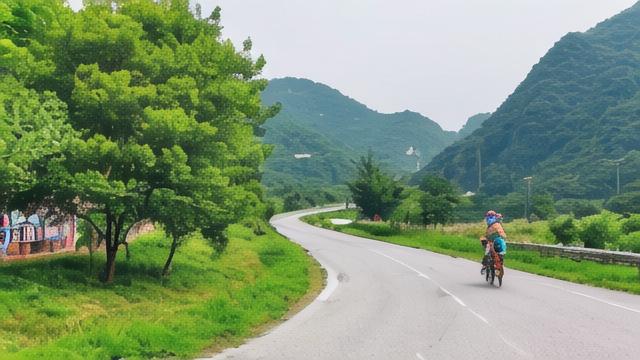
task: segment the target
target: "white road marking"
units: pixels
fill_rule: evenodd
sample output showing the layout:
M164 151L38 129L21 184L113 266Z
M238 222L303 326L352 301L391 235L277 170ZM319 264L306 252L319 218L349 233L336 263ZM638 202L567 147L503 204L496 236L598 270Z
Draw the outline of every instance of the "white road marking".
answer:
M549 287L564 291L572 294L580 296L609 305L615 307L620 308L632 312L640 314L640 310L632 308L605 300L590 295L575 291L571 290L558 286L541 282L537 282L538 284Z
M337 276L335 272L332 268L327 266L323 266L327 272L327 284L324 290L320 293L316 299L316 301L320 301L323 302L328 300L328 299L337 287L339 282Z
M425 360L425 359L420 353L416 353L416 357L420 360Z
M588 298L605 304L623 309L629 311L637 313L640 313L640 310L635 309L614 303L601 299L585 294L579 292L573 291L569 291L570 293Z
M468 310L474 315L478 318L485 323L489 325L489 324L488 320L481 315L477 313L470 308L467 307Z
M430 279L429 277L416 269L405 263L390 256L376 250L370 250L370 251L387 258L411 270L415 272L420 276L425 278Z
M516 345L508 340L501 334L499 334L500 337L503 342L515 350L518 354L522 356L529 357L532 355L528 353L521 349Z

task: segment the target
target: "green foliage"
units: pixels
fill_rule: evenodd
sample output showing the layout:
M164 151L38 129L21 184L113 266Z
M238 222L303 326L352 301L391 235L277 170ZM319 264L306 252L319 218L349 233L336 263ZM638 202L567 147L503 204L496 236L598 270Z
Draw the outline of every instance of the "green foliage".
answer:
M421 182L419 188L424 194L420 200L422 223L425 225L435 225L439 224L443 225L452 221L455 207L459 202L459 197L457 196L455 187L447 180L439 176L427 175Z
M570 244L575 242L579 239L578 228L573 217L569 215L563 215L557 217L549 222L549 228L555 237L558 242L564 244Z
M45 118L51 126L46 129L49 138L38 132L29 131L22 147L34 142L33 152L44 146L52 153L36 154L39 162L30 169L36 182L30 184L26 175L18 174L26 185L12 200L17 205L45 206L79 216L89 222L105 242L108 258L104 274L107 282L113 279L116 254L130 226L145 217L161 223L173 240L171 255L182 239L198 230L218 249L223 249L227 241L224 228L248 215L264 215L259 169L269 151L253 136L266 119L277 112L278 107L263 108L259 94L267 85L266 80L258 79L265 59L253 60L249 53L250 43L238 52L230 42L221 40L218 20L194 16L186 0L117 2L91 1L79 12L73 12L56 0L31 0L10 5L16 7L29 7L28 11L13 11L6 24L27 24L19 39L4 39L0 45L0 53L6 55L0 63L0 70L12 73L20 83L44 92L20 94L39 100L31 100L23 114L30 123ZM67 107L70 125L78 132L68 131L70 139L61 140L60 123L65 123ZM55 91L64 103L57 105L51 91ZM18 63L24 65L28 71L13 70ZM39 105L47 111L36 112Z
M361 157L360 161L356 163L357 173L357 178L352 182L348 184L354 203L361 208L364 215L371 219L376 215L378 215L385 219L391 214L399 202L400 193L402 192L402 188L392 179L381 170L378 164L374 162L372 152L366 157Z
M611 197L605 204L606 209L620 214L625 213L640 213L640 191L638 192L623 193L623 194Z
M400 195L400 202L391 215L390 220L395 223L416 224L422 224L422 212L421 201L424 195L422 191L416 188L409 187L404 189Z
M33 185L36 180L32 168L41 160L59 153L63 145L75 135L73 129L66 123L67 117L66 105L62 102L51 92L38 92L27 89L12 76L0 76L0 210L6 211L9 202L15 193L23 191Z
M216 257L207 242L198 235L190 236L177 251L174 261L177 271L169 278L161 278L160 274L171 241L158 232L140 237L130 245L133 253L138 254L118 268L118 277L113 284L105 285L96 280L95 274L87 274L88 255L67 255L0 265L0 298L5 305L0 311L5 320L0 325L0 333L5 340L0 345L0 357L4 359L65 358L71 359L152 358L195 358L213 343L224 343L233 346L241 344L244 338L254 335L254 328L279 318L310 289L314 266L302 249L266 227L266 235L257 236L243 226L234 224L229 227L230 242L226 253ZM95 254L98 264L105 263L104 253Z
M627 234L640 231L640 214L634 214L629 217L621 221L621 229L624 234Z
M552 218L557 214L554 205L554 200L552 196L548 194L541 194L537 195L533 195L531 199L531 213L540 219L544 220Z
M595 215L599 214L602 210L602 206L598 201L582 199L562 199L555 202L555 207L558 213L563 214L572 214L579 219L586 216Z
M392 114L380 114L327 86L304 79L285 78L271 80L262 97L266 104L282 103L282 111L263 126L266 131L264 139L265 143L274 144L273 155L266 160L263 182L274 196L284 192L278 190L287 185L298 190L300 186L312 186L317 189L324 189L330 186L341 185L355 176L355 169L350 160L364 155L371 150L383 169L393 176L412 173L416 165L416 157L405 155L410 146L420 151L421 163L428 161L445 147L464 135L444 130L436 123L418 114L409 111ZM463 129L465 134L473 130L486 118L486 114L469 119L468 125ZM293 154L311 154L310 158L296 159Z
M618 246L621 251L625 251L637 253L640 253L640 230L635 232L631 232L625 235L621 236L619 240L616 245Z
M579 223L579 238L584 242L584 246L588 248L604 249L607 242L608 243L617 243L621 234L620 225L617 215L609 212L603 212L603 213L582 218Z
M436 156L425 169L413 177L412 183L417 184L426 173L437 172L456 182L464 190L476 189L478 176L476 153L480 148L483 170L483 191L491 195L519 192L524 188L522 177L533 175L536 189L552 194L556 198L581 198L600 199L609 197L616 192L616 166L608 160L627 158L620 168L621 186L640 178L640 165L638 109L640 105L640 83L637 79L640 62L640 44L635 37L640 26L637 20L640 15L640 6L636 5L583 33L569 33L557 42L531 71L525 79L483 126L468 137L455 143Z

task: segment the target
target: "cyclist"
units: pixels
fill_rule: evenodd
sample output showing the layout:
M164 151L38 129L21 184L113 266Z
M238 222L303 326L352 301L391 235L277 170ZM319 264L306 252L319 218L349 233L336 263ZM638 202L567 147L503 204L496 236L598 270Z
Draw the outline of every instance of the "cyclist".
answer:
M482 262L483 266L481 270L481 274L484 274L490 255L489 241L492 241L494 249L499 256L502 263L507 250L506 239L506 234L501 223L503 216L490 209L485 215L485 219L487 226L485 237L481 238L481 242L485 250L485 255Z

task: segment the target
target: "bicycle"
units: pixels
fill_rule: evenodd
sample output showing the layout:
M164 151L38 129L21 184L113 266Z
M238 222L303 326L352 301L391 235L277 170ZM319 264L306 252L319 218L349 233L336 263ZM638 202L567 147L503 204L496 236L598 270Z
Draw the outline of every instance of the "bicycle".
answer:
M490 283L490 285L494 285L496 276L498 279L498 287L501 287L502 285L504 273L504 269L502 260L499 254L495 250L493 246L493 242L489 240L488 242L489 250L489 254L485 256L485 258L483 262L486 267L485 274L486 281Z

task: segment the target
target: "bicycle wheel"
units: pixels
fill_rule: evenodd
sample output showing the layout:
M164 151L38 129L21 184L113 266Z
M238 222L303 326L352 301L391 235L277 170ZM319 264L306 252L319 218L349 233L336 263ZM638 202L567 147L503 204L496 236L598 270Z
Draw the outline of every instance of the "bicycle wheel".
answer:
M490 274L490 269L488 266L485 271L485 273L486 281L489 282Z
M492 267L490 271L491 275L490 276L490 284L493 285L495 280L495 268Z

